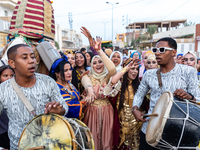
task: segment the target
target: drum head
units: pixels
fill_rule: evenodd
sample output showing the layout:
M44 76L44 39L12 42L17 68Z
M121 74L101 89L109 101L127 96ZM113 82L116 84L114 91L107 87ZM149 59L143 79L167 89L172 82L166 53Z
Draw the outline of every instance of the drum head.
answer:
M161 138L163 130L167 120L166 118L168 117L173 103L173 94L170 92L164 92L159 99L156 104L153 110L152 114L156 113L159 115L155 117L151 117L148 123L148 124L146 132L146 140L148 144L155 147L158 143L158 142Z
M34 148L42 146L45 146L45 149L51 150L64 149L69 150L73 149L74 145L74 142L71 142L76 138L70 133L74 132L69 124L62 116L54 114L49 114L47 115L40 115L31 120L28 124L23 131L18 144L18 150L25 150Z

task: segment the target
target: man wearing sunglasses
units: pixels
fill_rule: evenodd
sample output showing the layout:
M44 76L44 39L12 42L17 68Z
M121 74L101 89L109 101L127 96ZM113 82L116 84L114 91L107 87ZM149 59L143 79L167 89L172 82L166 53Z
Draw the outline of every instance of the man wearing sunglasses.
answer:
M199 88L196 71L195 69L189 66L180 64L176 64L174 61L174 57L177 52L177 44L175 40L171 38L167 37L159 40L158 41L155 48L152 48L152 50L155 54L158 65L160 65L160 70L162 85L160 88L156 71L159 69L153 69L149 70L144 74L141 82L136 94L135 94L133 102L133 113L137 121L141 121L145 123L143 123L142 131L140 134L140 150L154 150L154 148L148 145L145 139L146 130L148 122L148 120L143 118L143 114L139 110L140 107L143 101L144 97L151 88L151 96L150 94L151 99L148 114L152 114L153 109L160 96L166 91L171 91L175 97L182 99L186 99L194 101L200 101L200 93Z

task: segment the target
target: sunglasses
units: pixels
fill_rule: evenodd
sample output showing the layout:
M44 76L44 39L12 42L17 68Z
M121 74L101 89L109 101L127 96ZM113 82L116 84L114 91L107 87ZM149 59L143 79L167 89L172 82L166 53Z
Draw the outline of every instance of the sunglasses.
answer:
M154 47L153 49L152 47L152 52L155 53L159 50L159 53L165 53L166 50L175 50L172 48L166 47L162 47L158 48Z

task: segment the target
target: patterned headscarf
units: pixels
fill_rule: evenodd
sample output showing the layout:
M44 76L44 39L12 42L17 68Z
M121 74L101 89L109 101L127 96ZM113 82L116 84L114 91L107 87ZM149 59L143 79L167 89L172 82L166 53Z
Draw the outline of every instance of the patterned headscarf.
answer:
M95 55L92 59L91 64L90 74L96 79L100 80L101 81L105 78L108 72L107 68L106 68L104 64L104 71L103 69L102 73L96 73L93 68L93 63L95 58L98 58L102 60L100 56L99 55Z

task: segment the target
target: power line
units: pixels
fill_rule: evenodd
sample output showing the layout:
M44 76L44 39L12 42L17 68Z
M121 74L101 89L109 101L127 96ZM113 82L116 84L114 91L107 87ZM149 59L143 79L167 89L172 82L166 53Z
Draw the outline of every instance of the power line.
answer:
M104 9L90 12L83 13L75 14L72 16L85 15L95 13L101 12L104 11L111 10L112 8L107 8L109 9ZM133 4L138 3L143 1L145 0L140 0L132 3L130 3L116 7L114 7L113 9L122 7ZM61 15L59 16L54 16L57 17L65 17L69 15Z
M182 5L167 15L160 20L160 21L167 17L179 9L183 6L191 0L189 0L187 1Z

